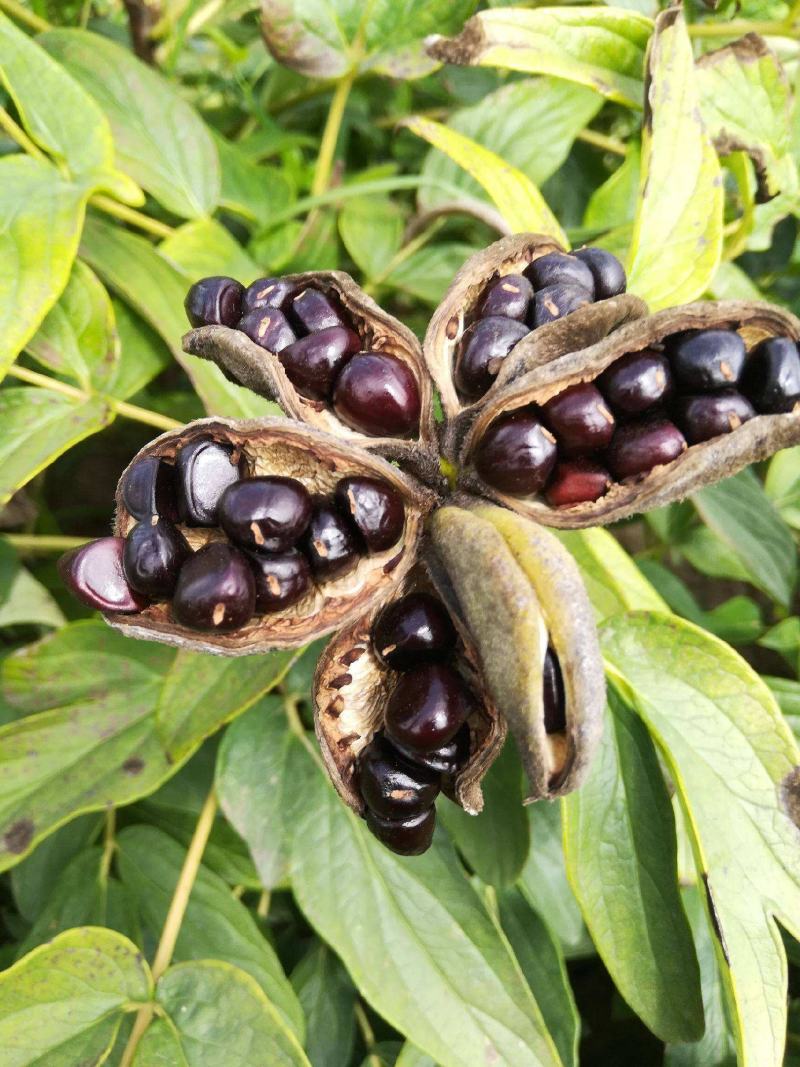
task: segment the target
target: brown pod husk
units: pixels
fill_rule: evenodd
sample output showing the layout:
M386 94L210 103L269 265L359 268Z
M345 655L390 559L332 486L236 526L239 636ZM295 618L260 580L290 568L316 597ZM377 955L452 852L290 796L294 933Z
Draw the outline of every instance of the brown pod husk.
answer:
M596 502L558 508L551 506L540 496L519 497L496 490L482 480L472 465L472 456L484 432L497 417L531 404L542 404L571 385L594 380L619 357L659 344L668 336L688 329L734 328L742 335L749 351L762 340L780 335L800 339L800 320L786 310L761 302L701 302L667 309L624 326L599 343L560 358L531 371L487 399L461 446L461 486L465 491L480 494L542 524L568 529L602 525L679 500L785 448L800 443L800 412L775 415L757 415L732 432L689 447L680 457L641 476L613 483L608 492Z
M289 379L277 355L257 345L243 332L223 326L208 326L192 330L183 337L183 348L189 353L215 363L233 381L260 395L276 401L287 415L305 424L352 441L373 450L390 452L393 458L421 450L436 450L436 435L432 399L432 387L425 369L419 341L407 327L387 313L343 271L322 271L287 275L286 280L305 283L326 294L335 296L350 315L353 327L361 338L363 348L396 356L410 367L417 381L421 400L420 433L416 440L375 437L361 433L342 422L329 404L301 396Z
M242 457L246 476L281 475L297 478L313 493L330 495L339 479L353 475L367 475L383 479L402 494L406 511L405 529L401 541L386 552L363 556L355 569L340 577L313 587L307 597L282 611L254 617L244 628L228 633L207 633L184 628L172 619L169 603L155 603L136 615L107 614L108 623L130 636L158 641L193 650L232 656L263 653L269 650L297 647L351 622L403 580L416 559L426 513L437 503L435 494L389 462L376 455L317 430L278 417L244 421L208 417L156 438L137 454L132 463L144 456L157 456L172 460L181 446L205 437L231 446ZM213 540L224 540L224 534L218 528L179 527L194 551ZM124 508L122 495L124 472L117 491L115 534L125 536L136 522Z
M436 561L434 573L440 591L449 586L448 602L474 639L485 684L514 735L529 782L527 802L564 795L581 784L601 735L605 702L604 674L594 617L577 565L560 543L544 529L504 509L482 504L473 508L446 507L437 511L430 521L431 549ZM560 662L566 697L566 731L547 734L544 723L542 667L549 639Z
M380 604L333 638L318 660L314 683L315 727L323 758L334 786L347 804L359 814L363 814L364 806L357 784L358 757L383 725L385 708L399 674L381 664L374 653L371 637L372 624L385 604ZM474 648L459 619L454 619L460 634L460 647L456 657L458 669L478 698L480 705L470 718L470 756L462 770L454 776L446 776L442 790L470 814L477 814L484 808L480 783L502 747L506 736L506 724L485 689ZM396 593L396 599L413 589L430 588L429 578L420 566Z

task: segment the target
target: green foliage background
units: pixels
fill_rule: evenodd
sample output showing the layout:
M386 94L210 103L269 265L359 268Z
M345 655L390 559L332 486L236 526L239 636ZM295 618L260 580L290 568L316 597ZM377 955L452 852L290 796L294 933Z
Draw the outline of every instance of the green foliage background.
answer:
M504 232L530 229L609 248L627 260L632 289L656 308L703 297L765 299L799 310L800 5L777 0L729 0L659 17L654 0L626 0L617 7L436 0L242 0L0 0L0 764L0 1065L416 1067L628 1067L769 1067L800 1062L800 838L784 803L798 759L800 631L796 586L800 498L800 450L792 449L688 500L612 529L560 534L580 565L599 620L610 689L605 741L585 788L558 805L523 808L520 763L509 745L486 779L487 811L473 820L444 802L434 849L407 861L381 849L339 801L322 772L310 728L309 687L319 647L233 663L124 639L67 599L54 571L60 551L107 532L115 483L131 455L155 433L207 413L246 418L276 410L181 349L184 292L197 277L341 268L420 334L460 263Z

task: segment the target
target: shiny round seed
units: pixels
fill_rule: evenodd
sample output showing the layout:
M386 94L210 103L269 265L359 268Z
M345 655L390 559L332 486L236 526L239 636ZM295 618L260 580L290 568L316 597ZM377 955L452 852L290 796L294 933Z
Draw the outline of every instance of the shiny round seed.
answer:
M125 575L123 565L124 541L123 537L107 537L92 541L62 556L58 564L59 575L66 586L78 600L92 609L112 613L132 613L142 611L149 601L131 587Z
M710 329L686 332L667 339L667 351L671 359L674 376L679 387L683 390L695 392L704 392L736 387L745 364L746 352L744 339L734 330Z
M680 397L676 403L676 421L690 444L696 444L734 431L755 415L755 410L749 400L734 390L725 390L718 393Z
M456 642L456 632L449 615L442 602L431 594L423 592L413 592L388 605L378 617L373 626L372 633L373 648L377 657L384 665L396 670L404 670L423 664L441 661L454 649Z
M500 316L525 322L530 302L533 296L533 287L527 278L520 274L511 274L499 278L486 289L479 308L480 317Z
M233 460L233 448L204 438L183 446L178 453L176 461L176 472L178 512L181 522L190 526L213 526L217 524L218 508L220 499L225 490L239 479L239 467Z
M518 342L529 333L528 325L510 318L494 316L478 320L468 327L461 340L455 368L455 381L458 391L470 399L478 399L491 387L503 361Z
M588 266L594 279L594 300L601 300L625 293L627 286L627 281L625 271L619 259L611 253L603 249L592 247L587 247L574 252L573 255Z
M499 418L490 425L477 447L474 460L476 469L485 482L498 490L516 495L535 493L545 485L555 465L557 454L555 438L529 409L522 409Z
M600 377L597 384L613 410L624 415L637 414L665 403L673 392L673 378L669 361L663 354L650 349L624 355L610 365Z
M567 456L576 456L603 449L608 445L614 433L616 422L600 391L592 383L580 383L566 389L543 405L543 416L550 429L556 437L559 449Z
M214 276L201 279L190 288L184 303L185 310L190 324L196 328L208 325L222 325L234 328L241 317L244 288L239 282L231 278L222 276Z
M322 498L315 503L308 527L303 539L303 547L309 559L313 573L318 579L327 580L340 576L354 567L360 558L356 539L345 517L330 503Z
M310 565L304 554L297 549L291 548L281 553L248 552L247 556L254 572L256 591L255 613L260 614L281 611L302 599L312 587L312 581Z
M240 319L237 329L246 334L254 343L271 352L278 353L296 341L297 337L283 312L278 309L270 307L264 307L249 312Z
M532 328L538 328L570 314L591 303L591 295L585 290L578 286L558 283L539 290L535 294L528 320L529 324Z
M189 557L181 568L172 604L173 615L180 624L195 630L224 632L238 629L251 620L255 607L255 581L250 565L243 553L229 545L221 543L211 543Z
M408 856L419 855L427 851L432 842L436 817L435 808L431 807L428 811L403 819L387 819L368 809L366 813L366 824L371 833L383 844L392 851L400 855Z
M305 531L310 521L312 509L311 496L303 484L294 478L278 476L245 478L229 486L220 499L218 511L219 524L231 540L245 548L269 552L282 552L293 546Z
M353 356L339 375L334 388L333 399L334 408L340 419L349 426L367 435L385 437L410 437L418 431L421 408L419 387L412 371L402 360L387 354L368 352Z
M583 458L558 463L545 491L546 500L554 507L569 506L598 500L607 492L611 482L611 477L608 471L598 463L590 459Z
M171 596L176 586L180 567L192 552L182 533L171 523L154 515L137 524L129 533L126 539L123 554L123 568L130 587L153 600L165 599Z
M278 358L292 384L302 395L311 399L326 400L330 398L337 377L348 361L360 349L360 336L344 326L332 326L303 337L282 349Z
M405 525L405 509L402 495L386 482L379 479L366 477L348 477L337 482L334 497L337 505L343 514L348 516L369 552L381 552L393 547L402 536Z
M787 337L767 339L759 344L750 354L746 363L741 388L752 402L758 412L768 414L785 413L793 411L800 400L800 355L796 342Z
M362 753L359 760L358 777L361 793L367 807L384 818L396 819L420 814L431 808L439 792L441 776L436 772L409 761L381 734L377 734Z
M414 668L401 674L387 705L385 716L385 730L389 739L408 750L425 753L437 749L451 740L466 720L475 705L472 695L458 673L445 664L429 664Z
M135 461L126 472L122 484L122 500L125 508L131 516L141 521L147 520L154 514L171 521L177 521L177 506L174 468L162 458L154 456L145 456Z
M537 291L550 287L563 285L572 288L580 288L591 302L594 298L594 277L589 265L574 255L556 252L552 252L536 259L526 268L525 273Z
M654 467L668 463L679 457L688 445L679 429L667 419L654 418L646 421L629 423L619 427L606 454L609 469L616 478L621 479L649 472Z

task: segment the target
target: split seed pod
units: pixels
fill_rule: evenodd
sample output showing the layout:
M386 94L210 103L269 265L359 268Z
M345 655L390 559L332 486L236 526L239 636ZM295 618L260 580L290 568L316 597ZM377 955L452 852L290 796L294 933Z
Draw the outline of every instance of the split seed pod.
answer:
M167 603L155 603L134 615L109 615L108 621L126 634L190 649L228 655L258 654L272 649L296 647L350 623L383 598L407 574L417 558L425 515L436 503L436 495L382 457L339 440L333 436L281 418L266 418L248 422L208 417L156 438L135 457L156 456L172 461L181 447L206 438L232 447L234 463L238 460L242 476L287 476L301 481L312 494L331 495L338 480L351 476L366 476L381 479L398 491L405 505L405 527L400 541L389 550L361 557L356 567L339 578L319 583L300 601L279 612L254 617L246 626L233 632L202 633L179 626ZM211 542L225 539L218 528L179 527L194 551ZM117 494L116 535L126 536L135 523L124 506L122 489L124 473Z
M601 341L532 369L504 388L491 391L462 442L460 454L461 486L465 491L491 498L520 514L544 524L562 528L577 528L607 524L681 499L785 448L800 443L800 412L757 415L729 433L688 447L678 458L652 469L649 473L613 483L606 494L594 502L553 508L540 496L516 496L494 489L483 480L474 468L475 453L487 429L498 418L525 407L543 404L569 387L594 380L621 356L660 347L666 337L688 330L735 329L743 339L748 352L764 339L778 337L800 338L800 320L786 310L760 302L698 302L665 310L623 326Z

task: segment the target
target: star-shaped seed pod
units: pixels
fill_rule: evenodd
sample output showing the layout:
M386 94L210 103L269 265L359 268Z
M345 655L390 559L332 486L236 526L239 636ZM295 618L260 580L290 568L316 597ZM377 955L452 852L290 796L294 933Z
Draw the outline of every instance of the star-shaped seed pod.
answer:
M757 303L699 303L654 314L626 289L625 273L616 258L597 248L567 252L545 236L521 234L498 241L466 262L431 319L424 345L339 271L258 279L246 289L232 278L203 278L188 294L186 351L213 361L232 381L278 402L287 417L240 421L209 417L155 439L137 455L119 482L114 533L62 558L61 573L74 592L125 634L222 655L256 654L334 634L319 660L314 685L315 726L324 761L339 794L387 846L402 854L422 853L431 842L440 790L473 815L482 809L481 781L512 730L528 780L527 800L563 796L581 783L600 737L605 701L604 675L593 614L577 565L546 526L573 528L603 524L686 495L800 439L800 321L784 310ZM441 400L442 419L434 416L434 386Z

